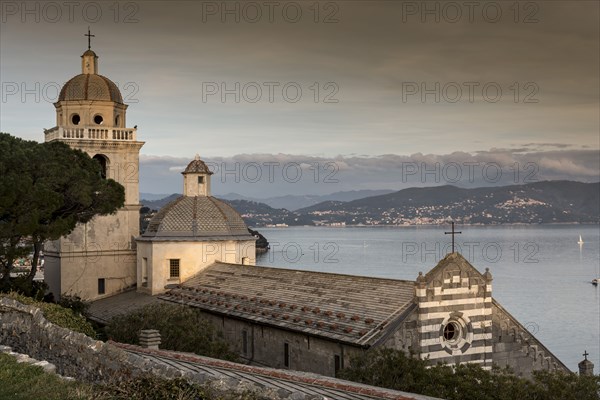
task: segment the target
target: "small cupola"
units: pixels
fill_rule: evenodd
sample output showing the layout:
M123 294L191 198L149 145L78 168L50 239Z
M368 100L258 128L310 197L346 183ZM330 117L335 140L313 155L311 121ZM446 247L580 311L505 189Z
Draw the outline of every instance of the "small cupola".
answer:
M98 74L98 57L94 51L89 49L85 51L81 57L82 59L82 74Z
M200 158L198 154L197 154L194 160L190 162L186 168L182 173L184 177L184 181L183 196L210 196L210 175L214 174L209 170L207 166Z
M91 50L91 38L96 36L91 34L89 27L88 28L88 33L84 36L87 36L88 40L88 50L84 52L82 56L81 55L82 61L82 74L98 74L98 57L95 52Z

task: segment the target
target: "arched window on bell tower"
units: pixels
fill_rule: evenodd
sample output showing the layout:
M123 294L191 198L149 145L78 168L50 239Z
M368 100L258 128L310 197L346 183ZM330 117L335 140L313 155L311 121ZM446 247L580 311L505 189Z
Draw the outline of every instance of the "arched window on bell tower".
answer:
M105 179L107 178L107 174L108 158L105 156L101 154L97 154L92 158L98 162L101 168L101 176L104 180Z

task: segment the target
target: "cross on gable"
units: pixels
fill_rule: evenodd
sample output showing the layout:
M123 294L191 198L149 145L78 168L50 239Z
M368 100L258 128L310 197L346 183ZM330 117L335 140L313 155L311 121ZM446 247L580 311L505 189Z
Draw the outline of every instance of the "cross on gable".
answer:
M462 234L462 232L460 231L455 231L454 224L454 222L451 222L451 231L449 232L443 232L446 234L451 234L452 236L452 253L456 252L455 251L455 235L458 234Z
M95 37L96 36L91 34L89 26L88 27L88 33L83 35L88 37L88 50L92 49L91 48L91 37Z

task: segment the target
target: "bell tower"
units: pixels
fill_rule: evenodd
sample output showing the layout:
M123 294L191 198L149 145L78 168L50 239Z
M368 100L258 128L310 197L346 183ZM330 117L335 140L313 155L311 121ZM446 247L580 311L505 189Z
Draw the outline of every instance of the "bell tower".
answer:
M91 49L91 35L88 29L88 49L81 57L81 73L73 77L64 85L54 106L56 110L56 127L44 130L45 142L58 140L87 153L101 165L103 178L117 180L125 189L125 205L113 215L97 216L89 223L80 225L69 235L45 245L45 279L56 299L63 295L76 295L89 300L110 296L136 284L136 260L135 237L139 236L139 152L144 143L137 140L137 128L126 128L126 105L116 84L98 73L98 56Z

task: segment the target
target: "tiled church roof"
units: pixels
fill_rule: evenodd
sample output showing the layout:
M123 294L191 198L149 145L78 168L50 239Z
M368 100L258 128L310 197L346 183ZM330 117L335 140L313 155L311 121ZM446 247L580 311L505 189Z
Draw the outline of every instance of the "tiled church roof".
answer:
M174 289L158 298L199 308L207 311L305 333L351 344L369 346L395 329L397 322L403 320L414 308L414 282L357 276L221 263L215 263Z
M182 196L163 207L152 219L141 238L163 238L167 239L186 238L237 238L250 240L252 239L242 218L230 205L211 196Z

